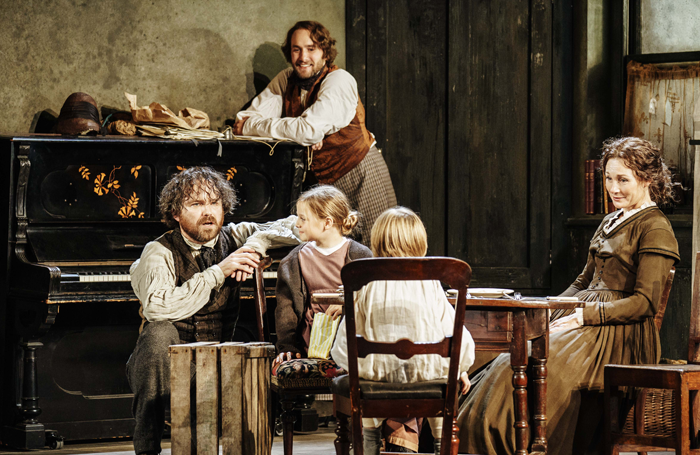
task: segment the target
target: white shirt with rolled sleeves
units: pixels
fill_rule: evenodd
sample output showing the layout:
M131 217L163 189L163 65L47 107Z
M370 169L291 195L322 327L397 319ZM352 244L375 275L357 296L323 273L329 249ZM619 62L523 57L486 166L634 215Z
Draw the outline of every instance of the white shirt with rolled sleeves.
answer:
M353 76L345 70L339 69L327 74L321 83L316 101L298 117L282 117L283 107L283 99L288 83L288 79L293 72L293 68L287 68L279 73L270 83L253 101L249 109L238 113L237 119L248 118L244 125L242 133L246 136L260 136L291 140L304 146L311 146L323 140L325 136L332 134L349 125L356 114L359 98L357 84ZM305 105L307 91L301 90L301 103Z
M132 288L142 305L143 316L150 322L159 321L168 321L172 322L188 318L195 314L209 302L211 291L219 288L226 278L217 264L213 265L202 272L197 273L180 286L177 286L173 256L170 250L157 241L152 241L146 245L140 258L131 265L130 270ZM231 223L231 232L236 244L251 248L265 257L267 249L299 244L298 231L295 226L297 216L291 216L287 218L263 224L242 222L237 224ZM202 245L185 240L196 258ZM218 237L203 246L214 247Z

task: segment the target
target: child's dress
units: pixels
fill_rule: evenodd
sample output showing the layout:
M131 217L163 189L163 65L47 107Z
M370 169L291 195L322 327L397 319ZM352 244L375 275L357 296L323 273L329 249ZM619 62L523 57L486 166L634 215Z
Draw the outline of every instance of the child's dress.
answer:
M305 244L299 252L299 262L301 270L309 295L316 293L331 293L336 291L342 284L340 272L345 263L350 241L346 240L330 250L319 249L313 242ZM305 347L308 353L309 342L314 315L318 313L325 313L330 304L323 304L309 303L305 310L303 321L302 337Z
M330 255L342 254L338 257L329 259L327 265L342 257L342 263L337 270L333 272L337 278L337 282L328 277L316 277L314 271L320 268L313 264L315 255L313 251L306 251L310 244L306 243L298 246L293 250L281 261L277 272L278 276L276 292L277 305L275 313L278 352L288 352L306 354L309 340L311 315L320 310L320 306L314 309L310 304L311 286L326 287L328 282L333 282L332 290L335 291L341 283L340 274L340 268L346 263L356 259L372 257L371 251L363 245L352 240L346 240L341 247L345 253L335 252Z

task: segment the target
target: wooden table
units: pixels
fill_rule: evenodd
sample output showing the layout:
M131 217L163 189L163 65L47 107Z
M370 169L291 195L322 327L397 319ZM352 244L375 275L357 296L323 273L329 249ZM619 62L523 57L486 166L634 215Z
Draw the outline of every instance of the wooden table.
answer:
M502 298L467 298L466 303L465 325L470 332L476 344L476 350L498 352L509 352L511 356L511 366L513 370L513 395L515 415L516 454L547 453L546 428L546 386L549 339L549 310L560 309L571 309L584 306L584 302L552 300L525 297L521 300ZM531 354L532 364L531 392L534 396L531 416L533 431L531 445L528 439L528 378L527 374L528 358L527 340L532 342Z

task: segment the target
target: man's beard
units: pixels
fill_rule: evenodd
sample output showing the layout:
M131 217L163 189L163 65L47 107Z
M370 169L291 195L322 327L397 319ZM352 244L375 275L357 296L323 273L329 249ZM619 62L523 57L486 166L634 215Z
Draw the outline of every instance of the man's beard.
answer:
M216 217L208 216L199 219L195 225L188 223L183 223L181 219L180 229L196 242L205 243L215 238L219 233L223 225L223 218L217 221ZM210 225L203 224L209 222L214 223Z

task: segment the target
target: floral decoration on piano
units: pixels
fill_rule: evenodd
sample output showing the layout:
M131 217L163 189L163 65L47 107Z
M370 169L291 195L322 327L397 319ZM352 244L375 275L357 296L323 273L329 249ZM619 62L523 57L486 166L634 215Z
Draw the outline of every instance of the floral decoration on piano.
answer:
M127 200L118 190L121 186L115 172L123 167L121 166L114 166L108 177L105 173L99 173L94 180L94 187L93 191L99 196L104 196L110 194L114 195L118 200L121 206L117 214L123 218L144 218L144 212L138 210L139 199L135 191ZM90 170L85 166L80 166L79 171L83 179L90 180ZM138 179L138 172L142 166L138 165L132 167L130 172L134 179Z

